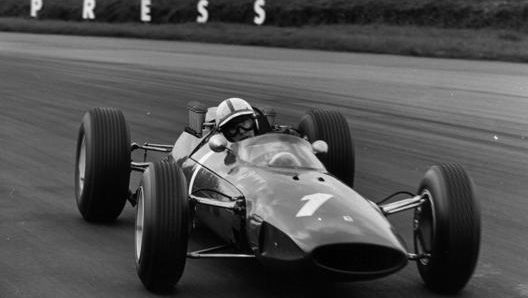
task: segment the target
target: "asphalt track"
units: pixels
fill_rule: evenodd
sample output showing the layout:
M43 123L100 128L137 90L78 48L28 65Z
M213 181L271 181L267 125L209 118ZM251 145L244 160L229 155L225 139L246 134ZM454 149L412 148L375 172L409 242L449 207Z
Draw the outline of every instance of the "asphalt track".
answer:
M357 191L374 201L397 190L415 190L423 174L432 164L455 161L463 164L474 180L482 208L482 247L477 269L471 281L458 297L528 297L528 111L528 65L492 62L416 58L156 41L12 34L0 33L0 297L150 297L135 274L133 239L134 209L128 205L115 225L93 225L82 221L74 202L73 179L75 142L81 118L85 110L99 106L114 106L122 110L128 120L134 141L173 143L187 120L186 103L194 99L213 106L226 97L235 96L246 98L255 104L273 106L279 112L278 121L295 124L306 109L315 108L338 109L346 116L356 143L357 173ZM307 285L274 278L253 261L190 260L176 291L169 296L192 297L437 297L423 286L414 264L387 278L369 282ZM409 242L411 227L410 213L394 216L395 225ZM202 247L215 240L203 234L193 236L191 247Z

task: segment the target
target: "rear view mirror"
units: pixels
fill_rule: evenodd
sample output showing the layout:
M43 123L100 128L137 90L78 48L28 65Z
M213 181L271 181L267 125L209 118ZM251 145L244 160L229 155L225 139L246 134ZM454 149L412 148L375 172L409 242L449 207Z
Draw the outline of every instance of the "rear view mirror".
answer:
M220 134L216 134L209 139L208 143L211 150L218 153L226 150L228 144L226 139Z
M328 144L324 141L322 140L318 140L312 143L312 149L315 154L326 153L328 152Z

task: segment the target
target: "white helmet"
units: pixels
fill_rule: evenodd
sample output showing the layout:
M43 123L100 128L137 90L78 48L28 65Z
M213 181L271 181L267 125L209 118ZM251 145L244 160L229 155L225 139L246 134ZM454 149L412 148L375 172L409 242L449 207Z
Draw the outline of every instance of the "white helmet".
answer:
M245 115L251 115L255 116L254 110L248 102L243 99L239 98L228 98L221 102L218 106L216 110L216 123L217 127L222 127L227 123L234 118Z

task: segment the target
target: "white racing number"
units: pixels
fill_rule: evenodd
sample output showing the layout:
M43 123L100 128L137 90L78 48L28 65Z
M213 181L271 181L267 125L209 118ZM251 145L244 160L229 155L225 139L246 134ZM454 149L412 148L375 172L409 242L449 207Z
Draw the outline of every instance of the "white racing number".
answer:
M299 217L312 216L317 209L321 206L327 201L333 197L333 195L321 193L317 193L313 194L307 195L302 198L301 197L301 201L307 201L296 214L296 217Z

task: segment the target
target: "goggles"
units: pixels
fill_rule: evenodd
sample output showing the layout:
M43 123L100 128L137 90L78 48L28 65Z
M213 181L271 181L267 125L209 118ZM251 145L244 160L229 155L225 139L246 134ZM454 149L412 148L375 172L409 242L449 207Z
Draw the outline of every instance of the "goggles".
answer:
M254 129L255 123L254 125L254 120L251 118L247 118L246 120L233 124L228 124L223 127L221 129L224 134L229 137L233 137L237 135L238 134L240 129L244 131L248 131Z

